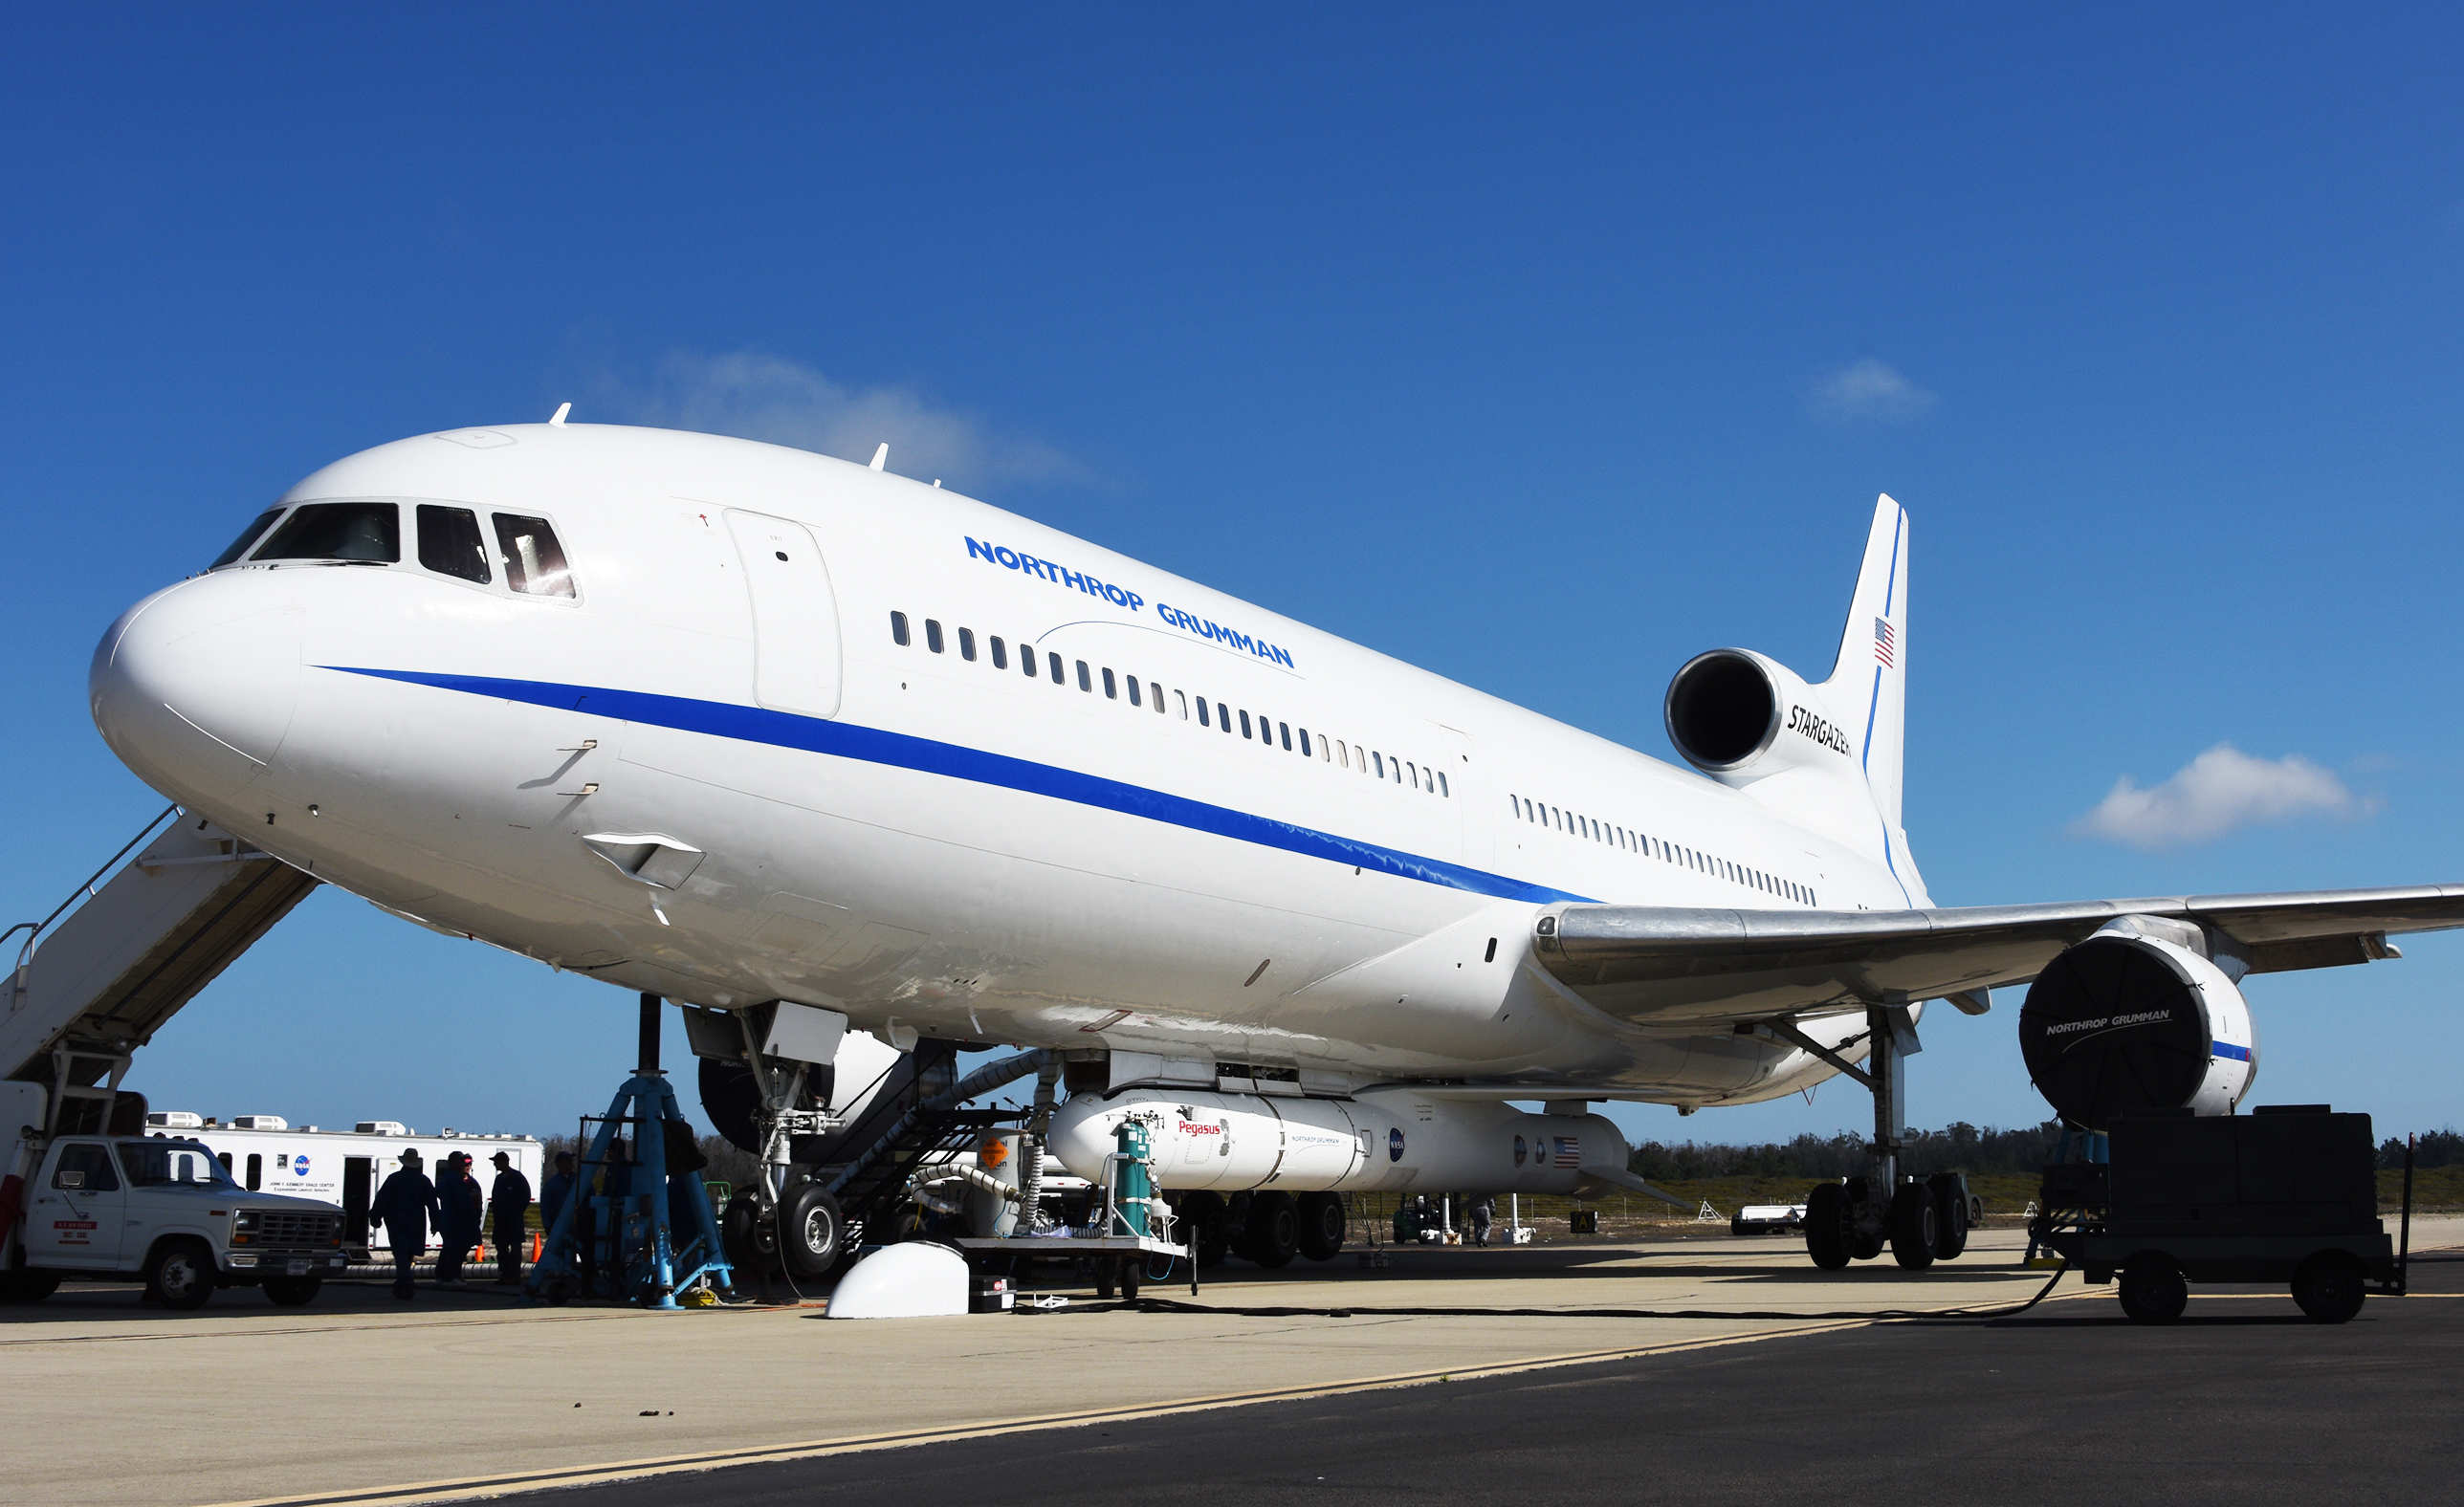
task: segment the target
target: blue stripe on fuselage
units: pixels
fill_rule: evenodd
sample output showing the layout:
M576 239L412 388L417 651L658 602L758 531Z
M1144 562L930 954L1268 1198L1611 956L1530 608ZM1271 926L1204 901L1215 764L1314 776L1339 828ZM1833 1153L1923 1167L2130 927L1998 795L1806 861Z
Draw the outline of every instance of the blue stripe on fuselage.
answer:
M627 690L545 682L325 665L328 669L757 743L936 775L1058 799L1485 896L1536 903L1586 900L1582 896L1080 772L907 734L753 707Z

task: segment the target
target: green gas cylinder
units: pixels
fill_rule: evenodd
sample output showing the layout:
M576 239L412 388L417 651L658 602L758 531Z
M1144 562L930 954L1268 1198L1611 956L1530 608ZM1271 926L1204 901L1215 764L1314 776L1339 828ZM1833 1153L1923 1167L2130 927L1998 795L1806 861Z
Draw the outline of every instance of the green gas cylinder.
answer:
M1149 1232L1147 1199L1153 1196L1148 1133L1144 1125L1134 1120L1124 1120L1116 1128L1116 1168L1114 1184L1117 1219L1131 1234L1145 1236Z

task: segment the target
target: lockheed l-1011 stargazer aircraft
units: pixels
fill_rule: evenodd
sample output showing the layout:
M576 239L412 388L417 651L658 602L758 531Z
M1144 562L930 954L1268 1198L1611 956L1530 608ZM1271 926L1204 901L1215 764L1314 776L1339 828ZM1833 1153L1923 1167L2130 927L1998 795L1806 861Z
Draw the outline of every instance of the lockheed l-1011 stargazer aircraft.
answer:
M1964 1244L1967 1204L1897 1172L1903 1066L1926 1000L1982 1015L1993 987L2030 981L2030 1068L2090 1104L2161 1103L2229 1112L2256 1066L2242 975L2392 956L2386 933L2464 924L2464 891L2441 887L1940 908L1926 891L1901 823L1909 527L1898 503L1879 500L1836 662L1817 684L1753 651L1720 648L1680 667L1665 699L1682 770L939 486L798 450L704 434L556 423L425 434L339 460L292 488L205 571L128 608L95 652L92 714L115 753L189 814L407 919L687 1006L712 1114L778 1156L885 1060L974 1042L1042 1047L1051 1153L1092 1177L1125 1115L1155 1126L1157 1174L1209 1241L1273 1264L1340 1243L1346 1190L1583 1191L1640 1187L1600 1100L1703 1106L1768 1100L1844 1071L1876 1091L1878 1174L1815 1197L1807 1240L1824 1265L1881 1252L1920 1266ZM807 1193L774 1227L791 1249L818 1260L837 1238L834 1212ZM714 1073L737 1024L767 1042Z

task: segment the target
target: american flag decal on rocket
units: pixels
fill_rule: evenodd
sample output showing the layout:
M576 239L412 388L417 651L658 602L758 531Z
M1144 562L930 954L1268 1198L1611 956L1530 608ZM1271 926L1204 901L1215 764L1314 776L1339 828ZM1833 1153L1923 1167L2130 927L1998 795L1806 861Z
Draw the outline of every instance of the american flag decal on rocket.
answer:
M1874 622L1875 653L1879 663L1886 667L1894 666L1895 652L1895 632L1886 618L1877 617Z

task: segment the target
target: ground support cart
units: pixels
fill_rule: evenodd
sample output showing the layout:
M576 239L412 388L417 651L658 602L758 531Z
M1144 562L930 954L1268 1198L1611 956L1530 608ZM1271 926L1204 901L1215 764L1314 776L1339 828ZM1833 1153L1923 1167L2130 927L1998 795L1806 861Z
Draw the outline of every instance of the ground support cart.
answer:
M1118 1235L986 1238L959 1238L946 1242L961 1250L979 1274L1024 1281L1033 1259L1093 1259L1098 1297L1134 1300L1151 1264L1158 1258L1185 1263L1192 1296L1199 1290L1193 1249L1153 1236Z

